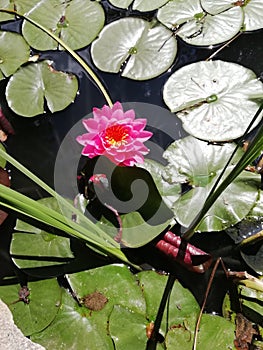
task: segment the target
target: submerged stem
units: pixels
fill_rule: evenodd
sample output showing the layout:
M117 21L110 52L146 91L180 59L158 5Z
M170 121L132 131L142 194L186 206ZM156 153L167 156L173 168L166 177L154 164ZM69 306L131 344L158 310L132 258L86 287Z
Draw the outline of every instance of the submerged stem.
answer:
M82 67L93 80L103 95L107 103L111 108L113 104L113 103L108 93L103 85L101 81L91 68L88 65L81 57L80 55L73 50L62 40L57 36L54 34L49 30L37 22L32 19L13 10L1 9L0 8L0 12L2 12L16 15L17 16L24 19L30 23L44 32L52 38L68 52Z

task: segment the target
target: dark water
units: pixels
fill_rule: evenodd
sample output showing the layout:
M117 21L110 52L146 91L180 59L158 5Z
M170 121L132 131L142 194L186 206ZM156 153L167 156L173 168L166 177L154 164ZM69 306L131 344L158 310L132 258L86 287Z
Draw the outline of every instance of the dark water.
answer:
M1 85L1 103L5 113L15 129L15 136L10 137L6 144L8 152L52 187L54 180L54 168L57 152L62 141L69 130L80 120L91 111L94 106L99 107L105 104L105 100L97 88L89 79L75 61L65 53L47 52L40 57L54 60L55 69L69 71L75 73L79 80L79 94L74 102L65 110L51 115L50 113L32 118L26 118L15 115L7 106L4 95L5 82ZM162 98L162 87L169 76L180 67L190 63L205 59L218 48L210 49L190 46L179 40L178 54L170 72L165 73L158 77L144 82L138 82L123 78L118 75L98 72L100 77L107 88L113 101L130 102L140 102L152 104L165 108ZM263 78L263 48L262 44L263 30L243 34L216 56L217 59L239 63L253 70L257 76ZM193 237L193 243L212 254L215 259L220 256L224 257L229 268L240 270L248 269L236 251L232 241L225 233L198 234ZM208 273L203 276L196 275L174 266L169 266L169 262L161 260L157 263L152 260L152 252L141 249L130 253L140 260L142 255L147 258L147 263L155 266L160 269L171 271L175 270L183 283L193 291L199 301L201 300L209 277ZM0 284L4 277L13 275L15 270L8 252L14 218L11 214L9 218L0 228ZM28 179L10 167L12 176L12 187L23 193L39 199L46 195ZM220 312L221 303L226 287L224 275L222 271L218 273L214 288L208 302L207 309ZM159 132L155 130L154 140L164 148L172 141L166 135ZM88 48L79 51L82 57L92 66L92 62ZM116 13L110 7L109 12L109 21L119 16L123 16L125 12ZM19 23L14 28L19 31Z

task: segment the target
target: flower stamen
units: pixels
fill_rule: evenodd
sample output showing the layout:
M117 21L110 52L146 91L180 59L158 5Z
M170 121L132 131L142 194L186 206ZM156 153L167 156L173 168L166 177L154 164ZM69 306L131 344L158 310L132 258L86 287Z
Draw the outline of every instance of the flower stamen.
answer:
M127 139L129 135L127 127L126 127L122 125L112 125L106 129L104 133L103 138L108 147L112 147L110 146L117 147L127 144Z

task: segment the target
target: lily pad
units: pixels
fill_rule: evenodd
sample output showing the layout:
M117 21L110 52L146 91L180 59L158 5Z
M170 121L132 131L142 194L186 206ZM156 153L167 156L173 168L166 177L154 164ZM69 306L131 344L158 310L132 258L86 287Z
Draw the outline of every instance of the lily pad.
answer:
M156 1L150 0L135 0L133 4L133 9L136 10L143 12L156 10L157 9L162 6L170 0L154 0Z
M24 63L28 61L30 54L30 48L22 36L16 33L0 31L0 80L11 75L16 72L19 67Z
M244 14L241 8L237 6L232 7L227 11L218 12L216 15L212 15L204 10L199 0L172 0L160 9L158 10L157 19L171 29L176 29L176 34L182 38L186 42L193 45L204 46L213 45L225 42L230 39L239 32L242 26L244 18Z
M261 275L263 275L263 248L262 239L254 248L253 246L252 252L248 252L245 248L245 250L241 250L241 255L244 260L247 264L249 266L258 274Z
M110 3L114 6L120 8L126 9L130 6L133 1L134 0L109 0Z
M99 36L92 44L91 48L91 52L94 63L100 70L113 73L119 73L124 77L136 80L143 80L150 79L159 75L167 70L171 65L175 58L177 50L177 43L175 38L171 36L171 32L161 24L153 25L149 22L142 19L129 17L118 20L111 23L104 27Z
M39 0L0 0L0 8L2 9L16 11L20 14L24 14L23 15L39 2ZM10 20L14 20L15 16L11 14L0 12L0 22L8 21Z
M163 174L165 167L165 166L156 161L149 159L146 158L143 164L139 164L136 166L139 166L147 170L151 175L155 183L158 190L164 201L166 205L170 208L175 201L180 198L181 192L181 187L179 183L177 184L171 183L173 184L171 184L163 179Z
M124 350L145 349L146 345L146 337L147 321L144 316L138 313L131 312L130 310L119 305L115 305L109 319L109 330L115 346L115 350ZM158 350L164 349L162 345L158 344L156 348ZM120 333L120 328L122 330Z
M233 343L235 336L234 334L235 328L234 324L220 316L204 314L201 321L200 330L198 334L197 349L214 349L212 350L233 349ZM172 328L168 333L167 338L167 350L174 349L178 347L185 350L191 350L192 348L191 334L188 329L187 324L176 327Z
M149 323L155 319L168 276L158 274L154 271L143 271L136 276L124 265L112 265L68 275L66 276L74 294L60 288L55 280L33 282L29 284L30 292L30 303L25 305L21 302L10 304L17 294L17 286L10 286L0 287L0 295L9 305L11 309L16 306L18 310L13 310L14 316L19 312L18 323L23 319L24 325L28 328L27 321L35 324L34 329L30 328L25 334L30 334L33 341L42 345L47 349L84 349L95 350L99 349L110 350L116 349L121 350L134 349L135 344L137 349L144 349L148 340L147 335ZM160 331L164 336L168 350L175 347L168 346L171 338L183 328L187 336L180 341L181 348L187 349L192 343L196 319L200 308L193 295L176 280L165 313L167 317L163 322ZM202 348L206 348L206 343L213 343L215 350L222 344L222 335L216 335L211 330L209 338L206 330L211 328L205 321L208 316L204 316L201 326L200 339L204 336L204 341L199 340ZM224 320L216 316L213 320L213 328L223 327L223 334L229 339L232 328L231 324L226 321L230 332L226 334ZM23 311L29 309L32 320ZM157 349L163 349L163 344L158 344ZM100 307L94 303L100 301ZM46 325L43 330L44 320Z
M232 6L239 7L243 10L244 14L244 21L243 25L242 30L247 31L251 31L263 28L263 11L262 4L261 0L252 0L236 1L235 3L231 0L201 0L201 4L204 10L209 13L215 15L221 12L226 11L226 12L233 8Z
M32 19L51 31L62 39L71 49L76 50L84 47L90 44L98 34L104 25L105 15L102 7L97 1L81 0L64 1L50 0L43 0L31 9L28 13L28 17ZM41 30L37 28L27 21L24 21L22 29L23 34L28 43L37 50L45 51L46 50L54 50L58 48L58 43Z
M161 327L161 333L165 334L167 330L166 327L168 321L168 327L172 327L175 325L183 324L187 319L187 323L191 328L190 335L193 335L196 320L199 313L199 306L190 291L182 286L179 281L175 281L169 300L169 306L168 310L166 309L165 313L168 317L163 319ZM138 274L138 278L146 301L147 310L147 318L153 322L156 316L156 311L158 310L163 292L167 281L168 276L159 274L153 271L145 271Z
M6 92L7 101L10 108L16 113L22 116L31 117L45 113L45 102L52 113L64 109L75 99L78 89L78 82L76 76L55 70L52 66L52 61L44 61L37 63L33 63L19 69L10 79L7 85Z
M133 1L133 10L135 10L143 12L152 11L157 9L165 4L169 0L134 0L134 3L133 0L110 0L109 2L113 5L120 8L127 9L131 4Z
M144 314L146 305L140 288L138 288L138 284L135 275L132 274L127 266L123 265L119 265L110 265L94 269L66 275L68 281L77 298L80 300L85 296L97 291L103 294L108 300L103 309L99 310L101 314L108 315L111 313L112 307L115 304L123 305L133 311Z
M28 298L30 303L26 304L18 299L18 293L21 287L19 284L0 286L0 297L9 307L13 315L15 324L20 328L24 335L29 336L44 329L49 326L57 314L61 300L61 289L58 284L56 279L49 279L35 282L29 282L27 287L28 287L30 294Z
M169 184L187 183L193 187L174 202L171 208L174 212L176 220L183 226L188 227L200 210L204 203L210 190L218 177L235 148L235 144L226 144L221 146L215 145L209 145L205 142L189 136L186 138L176 141L168 147L163 156L168 160L168 166L164 168L162 176ZM259 175L243 171L227 188L211 208L198 228L201 231L220 231L242 220L249 212L257 200L260 181ZM227 170L225 176L230 172L243 152L239 151Z
M50 326L40 333L36 333L31 336L31 340L40 344L48 350L59 349L63 350L70 349L81 349L96 350L100 349L107 350L115 350L111 339L107 332L107 328L101 322L97 322L97 317L98 313L94 312L90 313L88 309L82 306L78 305L76 301L67 291L63 290L62 295L62 302L57 316Z
M250 31L257 30L263 28L263 9L261 0L249 0L251 1L246 1L246 4L243 9L244 9L245 16L244 21L244 30L246 31Z
M65 292L63 294L62 305L57 317L54 321L51 326L41 333L34 335L32 340L37 342L49 349L54 349L58 348L58 344L61 349L82 349L87 348L87 343L89 350L98 349L111 350L115 349L108 331L108 319L113 309L116 304L120 305L142 315L145 313L145 302L140 288L135 277L125 265L111 265L83 272L67 275L67 278L73 291L80 302L78 306L76 300ZM103 307L99 310L92 310L91 306L85 306L85 301L88 296L94 295L94 293L99 293L106 298ZM65 332L65 329L70 329L70 332Z
M245 245L241 248L240 253L245 262L259 275L263 275L263 252L262 237L258 235L263 233L263 200L262 191L260 191L259 196L254 207L242 221L236 225L227 229L226 232L233 240L235 244L239 244L245 239L250 238L250 244Z
M32 269L63 264L68 262L74 258L70 248L70 242L69 238L58 236L40 229L18 219L16 225L16 230L13 234L10 251L14 262L20 269ZM58 211L59 209L58 204L54 198L45 198L38 201L48 207Z
M258 109L260 104L259 100L263 98L263 84L257 78L253 71L238 64L218 60L216 61L202 61L190 64L181 68L172 75L164 85L163 97L166 104L172 112L177 112L177 116L182 120L184 129L192 135L203 140L216 141L225 141L235 139L243 135L247 127ZM262 116L262 112L255 122L254 127L258 124Z
M171 219L170 219L163 223L158 225L151 225L144 221L140 214L137 211L121 216L122 220L123 229L122 236L122 243L127 247L134 248L142 246L150 242L169 226Z

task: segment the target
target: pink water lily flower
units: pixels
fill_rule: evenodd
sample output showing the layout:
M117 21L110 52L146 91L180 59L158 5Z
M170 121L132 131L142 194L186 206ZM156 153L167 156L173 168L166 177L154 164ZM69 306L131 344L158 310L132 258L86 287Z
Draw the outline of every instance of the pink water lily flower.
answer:
M120 102L116 102L112 107L105 105L101 109L95 108L93 110L93 118L85 119L83 120L83 124L88 133L78 136L76 140L83 146L82 155L92 158L96 156L101 155L108 157L113 162L119 165L132 166L137 163L144 163L144 156L150 151L144 144L152 135L152 133L144 130L147 120L142 118L135 119L135 113L132 109L124 112Z

